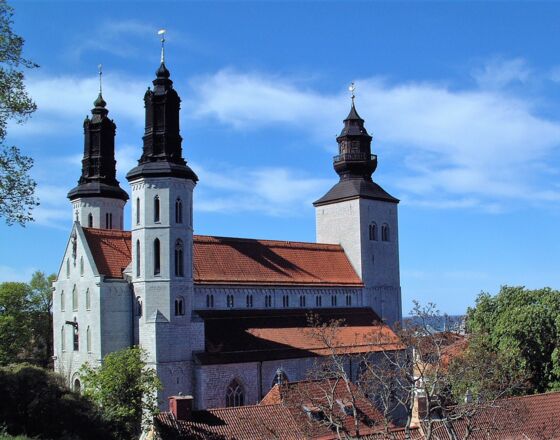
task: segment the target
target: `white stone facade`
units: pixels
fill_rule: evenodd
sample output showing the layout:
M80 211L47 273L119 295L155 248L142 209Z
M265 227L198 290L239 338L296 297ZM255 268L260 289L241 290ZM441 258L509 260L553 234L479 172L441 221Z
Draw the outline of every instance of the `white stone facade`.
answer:
M73 220L78 222L85 227L124 230L124 207L126 202L124 200L100 197L88 197L86 198L78 198L72 201L73 213L74 217Z

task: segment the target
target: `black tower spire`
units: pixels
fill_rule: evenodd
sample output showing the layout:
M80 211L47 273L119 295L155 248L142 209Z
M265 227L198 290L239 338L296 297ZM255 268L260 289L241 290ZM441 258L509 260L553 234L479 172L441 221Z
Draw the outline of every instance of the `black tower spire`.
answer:
M313 204L318 206L338 201L353 199L357 197L390 201L397 203L398 199L391 196L372 180L372 175L377 166L377 156L371 153L371 144L372 138L365 128L363 119L359 116L354 103L354 89L353 84L350 89L352 93L352 103L350 111L344 122L344 126L340 134L336 139L339 147L339 154L333 158L333 166L341 180L324 196Z
M170 79L170 73L162 61L156 72L156 78L153 82L153 91L149 87L144 96L145 108L145 132L143 138L143 152L138 162L138 166L132 169L127 175L127 179L130 181L142 176L149 177L158 177L163 176L180 177L190 179L196 182L198 178L186 163L182 156L182 139L180 135L179 125L180 99L172 85L173 83Z
M86 197L101 197L119 199L124 201L128 200L128 194L120 187L116 177L115 144L115 136L116 126L114 122L107 117L108 111L100 90L98 97L94 102L94 107L91 111L92 115L91 120L87 115L84 121L84 154L82 162L82 173L77 186L68 193L68 199L73 200Z

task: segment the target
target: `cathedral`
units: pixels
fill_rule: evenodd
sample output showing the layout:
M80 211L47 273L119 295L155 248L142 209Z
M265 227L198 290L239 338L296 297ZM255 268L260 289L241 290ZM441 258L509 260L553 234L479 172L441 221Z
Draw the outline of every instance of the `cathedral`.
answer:
M382 334L387 344L395 338L390 326L401 320L401 295L399 273L397 201L372 180L378 156L371 154L371 139L353 103L337 141L340 150L332 162L339 181L324 195L314 202L316 217L316 243L196 235L193 223L193 193L199 178L185 160L179 124L180 100L163 59L150 88L144 94L145 129L137 166L126 174L131 193L122 189L116 178L115 143L116 126L100 93L84 123L84 152L78 185L68 192L74 222L54 286L53 308L55 369L76 389L80 389L79 369L84 362L98 366L107 354L131 346L141 346L146 352L148 365L156 371L163 385L159 398L163 408L169 395L192 395L197 409L256 404L280 380L303 380L309 367L328 349L306 332L308 315L311 311L324 320L344 319L345 332L337 341L339 349L354 353L381 350L383 345L356 344L356 335ZM127 231L123 218L130 193L131 225ZM352 376L356 378L358 366L349 365Z

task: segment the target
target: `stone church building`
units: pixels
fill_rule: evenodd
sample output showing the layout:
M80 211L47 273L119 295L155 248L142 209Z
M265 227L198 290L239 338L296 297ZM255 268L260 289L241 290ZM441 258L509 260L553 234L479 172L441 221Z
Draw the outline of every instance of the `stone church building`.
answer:
M341 350L358 353L384 349L383 344L356 344L356 337L377 334L394 344L395 336L389 326L401 319L401 296L399 274L397 201L371 179L377 165L377 156L371 154L371 139L353 103L337 141L340 150L333 163L340 180L314 203L316 214L316 243L264 240L195 235L193 221L193 194L199 177L185 162L179 126L180 99L163 61L145 95L145 132L137 166L129 171L131 221L130 230L124 230L124 210L129 197L116 180L115 124L100 93L84 123L84 152L78 185L68 193L74 221L54 288L53 308L55 367L76 388L80 388L79 368L85 361L97 366L107 354L136 344L144 348L164 387L159 396L165 406L168 395L192 394L197 408L236 406L257 403L281 377L290 381L301 380L317 358L326 353L326 348L306 331L308 314L311 310L323 319L344 319L346 326L337 343ZM356 376L358 366L348 366Z

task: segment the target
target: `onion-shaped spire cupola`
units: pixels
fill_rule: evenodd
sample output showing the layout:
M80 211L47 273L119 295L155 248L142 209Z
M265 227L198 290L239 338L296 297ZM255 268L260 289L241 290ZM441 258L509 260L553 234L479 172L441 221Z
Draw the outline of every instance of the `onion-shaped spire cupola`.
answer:
M153 89L148 88L144 96L145 110L145 130L143 138L143 152L138 162L138 166L132 169L127 175L127 179L131 181L141 177L150 177L167 176L187 178L196 182L198 178L194 172L187 166L182 154L182 139L179 126L180 98L173 87L173 82L170 78L170 73L165 65L164 54L164 40L162 33L162 52L160 65L156 72L156 78L152 81Z
M372 175L377 166L377 156L371 153L371 145L372 137L368 133L364 125L364 121L359 115L355 106L355 87L353 82L349 88L352 102L350 112L344 120L344 126L340 134L336 139L340 153L333 158L333 166L341 180L324 196L313 204L317 206L334 202L358 197L398 202L398 200L388 194L378 185L372 181Z
M98 96L94 103L94 107L91 111L91 118L86 116L83 124L84 132L84 153L82 161L82 173L77 186L68 193L68 199L73 200L88 197L99 197L117 199L128 201L128 195L119 185L116 175L115 142L116 125L108 116L107 104L102 95L101 70L101 65L99 69L100 87Z

